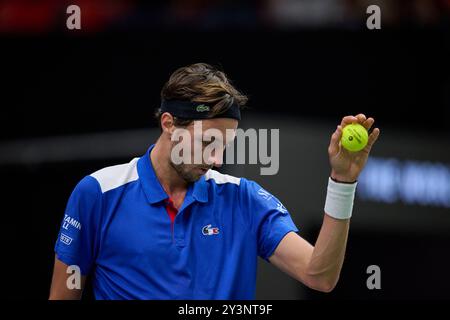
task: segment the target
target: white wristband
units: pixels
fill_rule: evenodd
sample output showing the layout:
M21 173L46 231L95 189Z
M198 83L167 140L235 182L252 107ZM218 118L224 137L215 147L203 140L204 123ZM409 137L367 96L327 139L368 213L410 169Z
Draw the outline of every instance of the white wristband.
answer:
M349 184L350 183L338 183L329 178L327 193L324 210L326 214L334 218L339 219L350 219L352 215L353 204L357 182Z

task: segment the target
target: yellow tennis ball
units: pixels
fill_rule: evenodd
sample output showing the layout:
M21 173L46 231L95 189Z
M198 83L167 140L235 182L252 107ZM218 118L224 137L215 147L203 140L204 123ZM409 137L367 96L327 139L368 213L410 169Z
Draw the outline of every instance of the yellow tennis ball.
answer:
M341 143L344 148L350 151L355 152L359 151L365 148L368 142L368 131L360 124L355 123L347 125L343 128L343 131L341 139Z

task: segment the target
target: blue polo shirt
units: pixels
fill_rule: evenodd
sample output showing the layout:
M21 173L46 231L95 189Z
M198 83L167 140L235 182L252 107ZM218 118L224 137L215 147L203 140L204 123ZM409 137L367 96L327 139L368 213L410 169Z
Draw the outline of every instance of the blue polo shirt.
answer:
M75 188L69 199L55 247L57 258L66 264L79 266L82 275L93 275L93 288L96 299L255 299L257 256L267 260L272 254L283 237L290 231L299 232L288 212L279 200L256 183L247 179L234 177L210 170L196 182L189 186L183 203L175 218L173 225L166 209L167 195L157 178L150 159L151 146L145 155L126 164L104 168L82 179Z

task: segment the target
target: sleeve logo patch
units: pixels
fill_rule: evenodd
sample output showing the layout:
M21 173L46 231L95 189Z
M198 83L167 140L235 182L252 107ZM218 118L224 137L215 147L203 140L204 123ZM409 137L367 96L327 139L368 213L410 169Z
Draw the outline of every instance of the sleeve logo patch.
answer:
M63 233L61 233L60 240L62 242L67 245L70 245L73 239L72 238L68 236Z
M258 194L263 198L266 200L270 200L272 197L272 195L268 192L261 188L258 190Z
M285 209L284 205L278 202L277 205L277 210L284 214L288 212L286 208Z
M68 230L69 226L71 226L79 230L81 230L81 223L75 219L71 217L66 214L65 213L64 222L63 220L63 225L62 227L66 230Z

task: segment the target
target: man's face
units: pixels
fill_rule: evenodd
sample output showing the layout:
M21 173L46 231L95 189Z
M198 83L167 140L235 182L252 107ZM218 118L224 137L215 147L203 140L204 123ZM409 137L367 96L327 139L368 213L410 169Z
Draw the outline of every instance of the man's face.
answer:
M189 134L183 135L181 141L172 141L171 151L171 155L176 155L187 156L187 154L182 154L190 151L190 161L179 164L174 162L172 156L170 164L183 179L189 183L197 181L200 177L213 167L221 167L223 160L223 153L226 145L233 141L238 124L238 120L226 118L218 118L214 119L202 120L192 122L188 127L184 128ZM185 139L191 139L184 142L189 142L191 148L179 152L180 148L175 147ZM177 148L175 153L173 148Z

